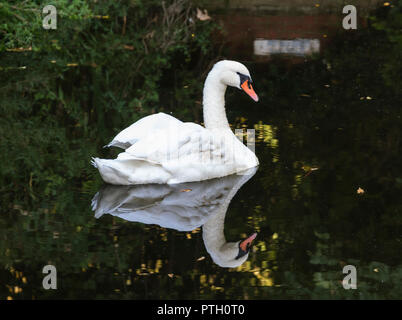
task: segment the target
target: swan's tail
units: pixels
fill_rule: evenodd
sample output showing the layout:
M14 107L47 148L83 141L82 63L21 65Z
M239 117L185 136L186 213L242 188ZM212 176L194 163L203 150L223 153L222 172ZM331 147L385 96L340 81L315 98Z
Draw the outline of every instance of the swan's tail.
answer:
M91 164L96 168L98 168L96 161L96 160L100 158L96 158L92 157Z
M96 218L100 218L104 213L104 212L105 211L101 210L99 202L100 198L100 192L97 192L93 198L91 202L91 206L93 211L95 211L95 216Z
M159 164L149 162L143 159L139 159L127 157L126 158L120 157L120 159L108 159L92 158L91 163L95 168L97 168L103 180L107 183L117 185L129 185L149 183L167 183L171 176L172 175Z
M124 150L125 150L131 146L132 144L136 142L136 139L133 143L127 142L122 142L115 140L114 140L108 144L103 146L103 148L116 147L120 148Z

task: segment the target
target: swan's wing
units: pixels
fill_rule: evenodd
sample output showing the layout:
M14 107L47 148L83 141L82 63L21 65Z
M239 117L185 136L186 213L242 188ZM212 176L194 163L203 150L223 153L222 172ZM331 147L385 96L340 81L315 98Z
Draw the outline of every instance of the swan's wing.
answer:
M229 175L259 165L256 157L240 140L235 137L229 128L207 129L195 123L184 123L172 117L173 121L165 121L159 120L152 122L155 126L148 126L149 130L143 132L139 130L135 143L129 147L114 160L94 158L92 164L97 167L104 181L111 184L124 185L150 183L163 183L174 184L189 181L199 181ZM159 114L152 117L170 117ZM160 123L159 128L155 123Z
M113 146L122 148L123 149L127 149L135 143L148 135L152 135L155 130L159 130L182 124L181 121L171 116L164 113L152 114L154 115L147 116L137 121L133 124L119 133L108 145L104 147L109 147Z
M124 152L119 154L117 159L121 160L130 159L138 159L157 164L163 165L169 162L184 163L189 163L193 161L200 163L207 157L211 157L222 158L225 151L216 135L211 131L204 128L194 123L181 123L178 125L174 125L170 127L156 130L138 141Z

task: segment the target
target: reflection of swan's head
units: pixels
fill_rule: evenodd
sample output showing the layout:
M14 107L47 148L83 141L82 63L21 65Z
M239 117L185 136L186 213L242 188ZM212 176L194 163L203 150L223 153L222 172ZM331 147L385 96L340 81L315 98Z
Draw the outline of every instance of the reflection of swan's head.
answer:
M229 60L222 60L215 64L212 69L208 76L206 84L208 83L208 77L211 83L215 78L225 85L235 87L247 93L254 101L258 101L258 97L254 90L252 86L252 81L250 73L246 67L242 64L238 62Z
M227 242L220 246L218 244L217 246L215 241L205 241L205 230L203 235L206 246L207 251L211 256L215 263L222 267L233 268L237 267L244 263L248 258L252 243L258 234L254 233L246 239L235 242Z

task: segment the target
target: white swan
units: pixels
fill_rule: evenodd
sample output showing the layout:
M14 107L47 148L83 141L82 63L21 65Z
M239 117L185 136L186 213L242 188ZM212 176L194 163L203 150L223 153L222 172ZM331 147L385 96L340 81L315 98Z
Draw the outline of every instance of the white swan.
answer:
M104 181L111 184L126 185L154 183L165 184L172 184L193 181L199 181L228 175L254 167L260 163L254 153L241 142L233 133L230 128L226 117L224 96L227 86L236 87L244 91L257 102L259 98L254 91L249 71L243 64L233 61L225 60L216 63L208 75L204 85L203 98L203 108L205 128L195 123L184 123L169 115L162 113L151 115L141 119L118 134L106 147L115 146L125 149L115 160L93 158L92 163L99 171Z
M95 217L98 218L107 213L129 221L150 224L155 224L165 228L174 229L180 231L191 231L202 226L202 236L207 251L215 263L222 267L237 267L247 260L251 244L257 234L253 234L245 240L234 242L226 242L224 234L224 222L227 210L231 200L243 184L247 182L256 172L257 166L242 173L205 181L168 185L155 184L132 186L119 186L105 185L94 197L92 201L92 208L95 212Z

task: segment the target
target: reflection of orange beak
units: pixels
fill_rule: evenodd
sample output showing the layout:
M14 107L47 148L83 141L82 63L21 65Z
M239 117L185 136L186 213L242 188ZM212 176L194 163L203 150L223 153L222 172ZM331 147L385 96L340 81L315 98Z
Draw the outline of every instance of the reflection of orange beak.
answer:
M258 102L259 99L252 86L248 79L241 84L241 88L255 101Z
M240 247L243 251L247 251L249 247L250 247L253 241L256 238L257 234L258 233L254 233L246 239L244 240L240 243Z

